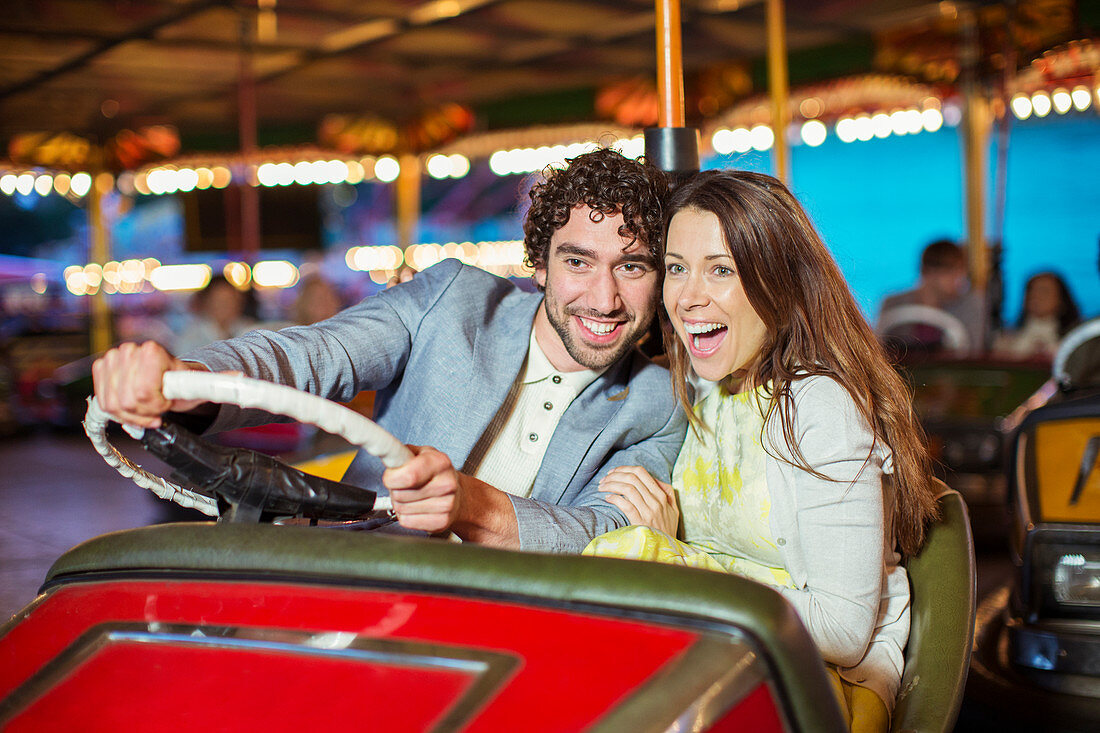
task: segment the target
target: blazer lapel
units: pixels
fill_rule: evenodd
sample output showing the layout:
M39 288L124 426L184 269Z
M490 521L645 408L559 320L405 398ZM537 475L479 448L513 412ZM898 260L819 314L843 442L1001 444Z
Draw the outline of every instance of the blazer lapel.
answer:
M529 296L503 300L494 314L476 334L473 349L473 379L465 387L467 394L463 402L463 414L459 423L464 428L453 432L453 457L461 456L461 462L464 462L504 402L525 361L535 313L542 301L541 297Z

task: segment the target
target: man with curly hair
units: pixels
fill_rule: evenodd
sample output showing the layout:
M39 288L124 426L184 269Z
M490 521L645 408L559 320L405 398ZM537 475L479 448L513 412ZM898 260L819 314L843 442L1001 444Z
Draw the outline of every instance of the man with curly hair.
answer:
M672 397L668 374L633 348L650 324L658 304L660 277L657 260L667 183L658 169L602 148L573 159L565 169L551 171L530 193L531 203L524 226L527 257L542 295L525 292L506 280L448 259L320 324L270 332L258 331L197 350L178 360L153 343L122 345L97 361L92 370L100 405L126 423L155 427L164 411L197 408L197 404L165 401L158 388L164 371L171 369L238 371L345 402L362 390L376 390L375 420L411 447L415 458L401 467L384 471L376 458L360 453L344 477L345 483L388 489L402 527L432 533L451 531L464 540L540 551L579 552L592 537L628 523L623 513L599 492L599 481L612 467L642 465L655 477L667 480L684 436L685 423ZM217 410L210 432L256 422L253 416L226 405Z

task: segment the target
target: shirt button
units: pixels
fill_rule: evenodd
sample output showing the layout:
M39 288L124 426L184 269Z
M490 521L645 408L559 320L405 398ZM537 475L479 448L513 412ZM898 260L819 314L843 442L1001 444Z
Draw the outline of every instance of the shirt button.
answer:
M556 375L552 376L552 382L555 384L560 384L562 380L561 376L559 375Z
M535 433L530 433L528 437L529 441L533 442L537 442L539 436Z
M553 408L553 404L549 401L544 403L544 407L546 410L550 410Z
M786 542L787 541L783 538L778 538L777 541L777 545L781 546L785 546Z

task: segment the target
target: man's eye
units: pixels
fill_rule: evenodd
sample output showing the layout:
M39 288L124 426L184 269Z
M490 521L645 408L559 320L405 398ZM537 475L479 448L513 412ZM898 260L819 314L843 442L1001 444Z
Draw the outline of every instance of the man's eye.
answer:
M570 267L579 267L583 266L584 262L578 258L566 258L565 263Z

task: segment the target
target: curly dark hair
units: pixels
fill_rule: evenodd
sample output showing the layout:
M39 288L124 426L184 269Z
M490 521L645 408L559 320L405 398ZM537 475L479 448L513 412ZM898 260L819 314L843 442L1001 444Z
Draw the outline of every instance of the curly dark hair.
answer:
M570 159L566 168L549 168L543 173L544 179L530 189L531 206L524 220L526 262L530 267L544 268L548 259L552 234L567 223L574 207L583 203L592 208L591 219L597 222L607 215L622 213L624 222L619 231L620 235L643 243L657 262L660 257L660 246L663 239L663 206L668 193L668 183L664 173L644 160L635 161L609 148L601 148Z

